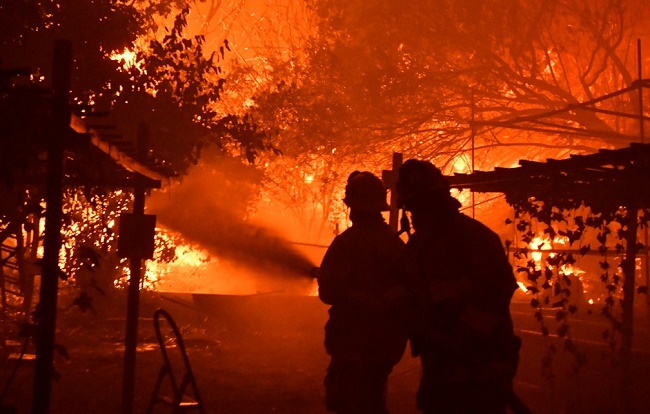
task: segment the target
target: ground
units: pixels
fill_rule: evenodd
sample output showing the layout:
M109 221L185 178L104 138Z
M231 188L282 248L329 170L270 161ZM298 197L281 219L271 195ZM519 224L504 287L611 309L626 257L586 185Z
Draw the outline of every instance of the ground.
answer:
M323 347L323 327L327 317L327 307L313 297L262 295L246 297L193 297L189 295L144 295L142 301L137 360L134 413L145 413L163 360L154 333L151 317L156 307L163 307L170 312L181 329L199 390L207 413L239 413L325 414L323 399L323 379L328 359ZM72 309L60 312L57 341L68 349L69 360L57 355L55 363L60 378L52 386L51 412L56 414L119 413L122 393L124 320L117 307L113 315L82 314ZM611 397L598 398L613 389L606 384L607 376L600 371L604 364L598 360L602 347L587 348L592 368L580 375L582 384L578 392L569 389L559 372L570 367L569 359L557 358L558 376L553 387L543 382L539 374L544 349L533 329L528 329L524 313L513 311L518 330L523 339L522 363L515 387L517 392L535 414L572 412L597 413L620 412L609 404ZM388 397L391 414L416 414L414 397L420 372L418 362L407 353L391 375ZM18 414L30 412L33 372L33 361L23 361L8 388L3 404L16 406ZM16 363L5 356L0 379L4 387ZM642 374L648 370L647 353L635 367ZM639 387L647 390L648 379L636 383ZM592 395L587 389L597 386Z

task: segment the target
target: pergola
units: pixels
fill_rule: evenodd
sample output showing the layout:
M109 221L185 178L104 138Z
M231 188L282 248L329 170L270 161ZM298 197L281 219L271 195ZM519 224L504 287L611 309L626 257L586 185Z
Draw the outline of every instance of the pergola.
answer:
M532 197L536 199L553 201L572 200L603 204L615 204L639 208L650 208L650 192L642 191L650 188L650 144L631 143L629 147L618 149L600 149L597 153L586 155L572 155L566 159L548 159L543 162L520 160L517 168L496 168L492 171L477 171L467 174L456 174L448 178L452 186L459 189L468 189L475 192L496 192L505 194L507 199L514 200Z
M457 174L448 178L452 187L459 189L468 189L474 192L503 193L509 203L514 204L527 199L532 199L556 206L584 203L587 207L597 205L601 211L613 213L622 207L628 212L627 229L624 233L625 243L624 259L620 262L623 273L623 288L621 336L621 348L623 359L624 382L621 389L625 395L632 388L625 382L630 380L630 369L633 337L635 284L635 261L639 248L637 215L639 210L650 209L650 144L632 143L629 147L613 150L601 149L596 153L588 155L575 155L563 160L548 159L544 162L520 161L520 166L515 168L500 168L487 172L479 171L469 174ZM646 270L646 289L648 283Z
M627 147L615 149L601 149L590 155L572 155L565 159L547 159L543 161L520 160L517 168L496 168L492 171L476 171L447 177L452 187L485 193L502 193L511 205L530 200L540 201L552 206L560 206L583 204L604 212L613 213L622 207L628 212L627 229L625 236L626 246L621 266L623 272L622 339L621 349L624 356L624 370L629 369L632 344L635 283L635 263L634 259L639 251L637 214L641 210L650 209L650 144L644 144L646 122L650 121L644 110L643 92L650 87L650 80L642 78L639 66L639 78L629 86L613 93L582 103L571 104L557 110L539 113L530 116L488 121L476 121L471 124L473 132L482 127L528 130L550 136L557 135L581 137L595 137L629 143ZM564 114L577 111L590 112L603 116L627 120L635 125L639 135L628 135L612 131L592 131L577 127L565 121ZM624 94L631 94L630 102L638 101L638 107L632 106L632 112L620 112L607 109L600 104Z

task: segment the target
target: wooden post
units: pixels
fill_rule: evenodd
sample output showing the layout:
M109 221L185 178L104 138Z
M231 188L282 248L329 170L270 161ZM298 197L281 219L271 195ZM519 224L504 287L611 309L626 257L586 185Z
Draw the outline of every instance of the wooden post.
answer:
M51 378L56 320L59 270L59 255L61 240L63 169L64 139L69 130L70 114L68 98L72 57L72 46L70 41L58 40L54 46L53 73L53 90L52 109L53 115L52 136L48 139L47 178L45 199L46 203L43 263L39 306L36 345L36 360L34 378L32 414L45 414L49 413L51 386Z
M634 325L634 300L635 292L636 256L639 249L637 243L638 219L638 209L635 207L628 207L627 231L625 235L626 243L626 249L625 258L621 264L624 276L623 285L622 318L622 338L621 342L622 364L622 392L621 396L626 414L632 412L631 404L632 400L631 396L632 384L631 372Z
M471 123L470 121L471 129L471 173L473 174L475 171L475 137L476 133L475 122L475 102L474 87L471 90ZM476 218L476 213L475 208L476 204L475 199L475 193L472 189L471 192L472 214L472 218Z
M138 337L137 333L138 329L140 283L143 272L143 260L153 258L154 248L155 220L157 216L144 214L145 202L145 187L143 183L143 177L137 174L134 189L134 201L132 214L122 214L120 218L120 227L118 243L118 256L129 258L129 265L130 273L128 289L125 344L122 397L122 414L133 414L133 409L135 382L136 352Z
M136 356L138 336L139 302L140 287L143 271L143 260L152 259L154 254L155 216L144 214L145 206L145 192L144 177L137 173L135 177L133 209L131 214L122 214L120 218L120 225L118 243L118 256L128 258L130 273L128 288L124 362L122 398L122 414L133 414L135 380ZM146 152L146 144L149 138L149 129L145 124L139 124L137 139L139 149L142 153Z
M639 116L639 130L640 142L644 144L645 138L644 125L643 90L643 82L641 45L641 39L637 39L637 50L638 72L638 79L637 81L639 86L638 89Z
M399 170L403 162L403 157L401 153L393 153L392 166L392 170L382 170L382 179L385 185L390 191L390 204L389 225L394 232L398 232L399 214L399 207L396 186Z
M124 367L123 376L122 413L132 413L134 397L137 338L139 310L139 295L141 276L143 272L143 260L153 258L154 252L154 240L156 215L144 215L144 193L145 187L138 183L134 189L135 196L133 213L124 213L120 215L120 226L117 252L119 256L129 258L130 262L130 273L128 291L127 323L126 327Z
M142 265L142 259L138 253L128 252L130 274L128 288L127 311L126 317L127 321L125 339L125 348L123 378L122 409L122 414L131 414L133 410L135 379L136 353L137 343L137 335L139 311L139 286L141 277ZM134 195L133 216L144 215L144 207L145 189L137 183L134 189ZM120 228L120 238L124 237Z

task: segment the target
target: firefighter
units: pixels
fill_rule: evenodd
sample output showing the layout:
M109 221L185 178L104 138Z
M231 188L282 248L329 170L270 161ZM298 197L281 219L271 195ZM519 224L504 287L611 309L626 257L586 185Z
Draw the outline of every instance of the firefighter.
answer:
M318 280L320 299L325 303L331 305L325 329L325 347L331 359L325 378L326 406L329 411L344 413L385 414L387 379L395 364L399 362L405 350L408 336L405 322L408 290L399 277L398 264L405 244L391 229L382 216L382 211L390 210L386 200L386 190L380 179L371 173L356 171L349 176L343 201L350 209L351 226L333 240L323 259Z
M440 171L430 162L412 159L405 162L398 172L397 190L400 203L410 216L414 232L410 237L405 250L403 266L416 298L418 313L411 337L412 354L421 358L422 373L417 399L418 406L425 414L436 413L505 413L507 404L519 412L525 412L512 392L512 383L517 367L520 342L513 332L513 326L509 308L511 298L517 286L514 275L498 235L481 223L459 212L460 203L450 194L449 184Z

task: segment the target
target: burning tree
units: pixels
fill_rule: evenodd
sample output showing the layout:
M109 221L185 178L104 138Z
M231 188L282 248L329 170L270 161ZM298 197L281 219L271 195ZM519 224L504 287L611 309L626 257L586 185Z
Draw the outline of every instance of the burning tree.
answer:
M644 36L642 24L648 11L644 2L638 0L560 1L547 2L499 1L474 2L446 1L401 5L386 0L345 2L326 0L300 3L272 0L255 6L227 5L217 1L195 2L188 17L193 33L206 36L206 43L216 49L220 32L234 39L234 58L229 64L229 87L212 107L218 112L234 114L238 120L248 113L250 122L256 126L255 140L270 136L289 162L283 161L268 172L269 191L289 193L296 183L293 179L283 185L283 177L291 176L280 164L300 166L300 170L311 170L311 159L335 150L338 157L349 159L336 174L325 178L341 185L348 172L361 166L355 157L361 149L377 171L387 166L391 152L399 151L408 156L435 158L438 164L453 171L458 157L463 156L469 168L513 164L534 147L539 158L572 152L589 152L603 145L620 146L629 142L616 134L631 134L635 126L623 120L611 125L591 111L574 111L554 120L569 127L604 131L601 136L579 138L561 135L550 141L541 133L494 128L472 129L470 120L496 120L536 114L601 96L630 84L637 76L633 41ZM327 185L317 201L326 207L333 193ZM622 97L606 110L619 110L631 103ZM244 152L249 160L260 154ZM472 148L476 156L469 160ZM266 160L261 166L274 164Z
M112 1L86 2L54 1L30 3L10 1L0 5L3 35L0 44L0 58L5 68L2 72L2 121L0 125L1 196L0 225L3 235L23 232L9 227L16 222L16 214L32 204L39 206L43 197L43 184L28 181L44 155L51 112L45 92L52 79L51 67L53 39L64 38L72 40L75 50L71 84L73 101L72 111L87 119L93 119L105 109L111 109L112 119L127 136L136 137L135 130L149 120L156 141L138 143L142 157L152 158L149 146L181 170L196 159L201 144L209 140L221 143L233 137L210 131L219 126L215 115L206 106L219 98L224 80L218 62L224 58L227 45L225 41L219 52L204 56L202 36L187 38L184 33L189 2L170 1L157 3ZM132 204L131 195L112 192L102 193L93 188L66 193L66 226L63 232L65 240L62 261L63 272L72 282L78 269L95 269L96 259L113 250L115 216ZM30 240L37 240L28 250L17 254L19 258L30 257L31 268L37 259L38 241L42 229L37 217L31 226ZM135 43L141 48L129 64L122 58L116 57L118 52L135 50ZM261 143L249 140L240 145L252 148ZM161 26L166 34L156 37L155 32ZM25 241L16 241L16 248L22 248ZM165 20L171 16L169 28L165 28Z
M615 134L629 134L636 126L625 121L609 124L593 112L576 110L554 120L569 127L605 131L594 139L561 136L551 142L538 133L491 127L473 131L470 120L497 120L540 113L608 93L632 82L636 72L630 41L642 36L641 25L648 8L639 0L524 2L481 2L447 1L400 5L385 0L344 2L321 0L299 3L274 0L252 9L210 1L119 2L103 1L77 7L66 1L50 2L28 7L18 1L3 4L3 16L29 15L26 26L7 20L0 55L10 64L19 59L17 46L45 52L29 54L31 62L23 62L47 75L49 39L59 36L71 38L82 48L73 85L80 102L94 102L101 107L111 107L111 114L127 135L134 130L133 118L152 124L152 149L182 170L199 156L201 146L208 142L231 142L225 149L249 161L262 160L257 165L266 172L266 193L300 215L306 227L322 228L341 219L342 206L335 201L350 170L362 168L377 171L387 167L392 152L432 159L450 171L465 163L467 169L510 164L534 147L540 157L626 143ZM236 59L228 63L228 84L220 71L229 48ZM622 96L609 110L630 104ZM85 33L71 28L90 26Z
M33 78L42 81L50 78L53 39L62 38L68 39L75 45L75 61L71 86L74 99L81 106L90 105L101 110L110 109L112 118L127 136L134 136L140 122L149 123L154 140L148 145L161 157L181 171L197 159L200 147L209 142L221 144L230 141L239 142L247 151L255 151L265 146L259 136L241 136L227 129L232 120L225 112L216 113L213 108L223 92L225 80L220 66L229 50L228 41L222 38L215 47L213 39L209 40L214 49L205 49L205 34L190 34L187 29L190 6L198 2L186 0L169 0L156 2L101 0L81 5L73 1L61 0L27 4L19 1L4 2L1 11L3 36L0 42L0 58L6 67L27 67L34 71Z

